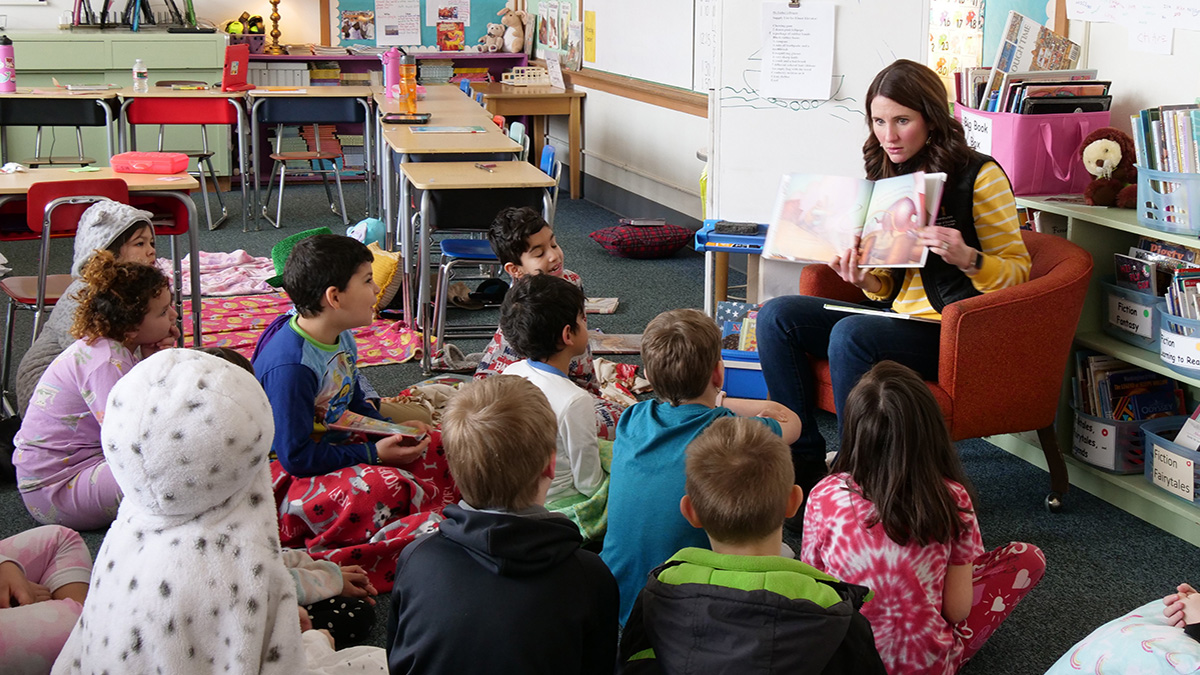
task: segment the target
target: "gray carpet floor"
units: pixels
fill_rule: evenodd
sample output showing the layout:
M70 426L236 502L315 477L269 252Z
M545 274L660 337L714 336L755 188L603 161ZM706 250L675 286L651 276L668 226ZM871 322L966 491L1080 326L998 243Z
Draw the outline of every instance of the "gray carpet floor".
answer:
M1050 515L1041 505L1049 486L1047 474L981 440L958 443L966 470L980 497L976 504L986 546L993 548L1015 540L1040 545L1049 561L1046 576L963 671L968 674L998 673L1017 675L1042 673L1069 647L1100 624L1173 589L1178 582L1200 580L1196 548L1080 490L1071 490L1064 513ZM614 224L618 215L587 202L566 199L565 192L559 203L556 230L569 268L581 274L589 297L618 297L621 303L615 315L589 315L589 326L611 333L639 332L658 312L677 307L701 307L703 286L703 258L685 249L669 259L644 261L611 257L586 234ZM198 233L201 247L209 252L243 249L254 255L268 256L271 246L286 235L324 224L339 232L340 221L328 212L320 186L289 186L282 231L263 223L263 231L243 234L235 218L218 231ZM387 396L422 378L419 366L410 364L369 367L363 371L381 393ZM0 486L0 538L36 525L23 508L14 486ZM0 248L17 274L36 274L37 246L33 243L19 243ZM15 324L14 364L27 347L31 323L29 313L21 311ZM57 239L51 246L51 271L62 272L70 266L71 242ZM347 184L347 201L353 217L361 217L364 194L362 185ZM372 643L382 646L387 600L381 597ZM489 313L451 310L450 322L475 322ZM818 421L827 439L836 440L835 418L823 414ZM466 353L482 349L485 341L454 341ZM93 555L98 549L104 532L84 534ZM230 212L237 212L239 196L229 193ZM159 256L168 254L166 243L160 240ZM798 551L800 542L789 538L789 543ZM743 280L735 271L733 283Z

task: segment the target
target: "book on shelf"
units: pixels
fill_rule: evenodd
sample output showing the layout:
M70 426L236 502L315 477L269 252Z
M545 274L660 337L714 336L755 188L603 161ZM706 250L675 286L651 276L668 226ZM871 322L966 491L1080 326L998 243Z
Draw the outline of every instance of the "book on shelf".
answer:
M1002 78L998 99L997 112L1019 112L1021 104L1025 98L1029 98L1030 89L1038 93L1060 96L1108 95L1110 82L1097 80L1097 69L1058 69L1041 71L1035 70L1006 73Z
M460 51L464 50L465 40L464 23L460 21L439 21L436 26L437 34L437 45L440 51Z
M1004 90L1004 81L1008 74L1023 71L1039 71L1066 70L1074 68L1078 62L1081 51L1079 45L1034 20L1010 9L983 97L979 108L994 112L999 111L999 98Z
M1115 421L1137 421L1182 414L1184 410L1184 392L1178 382L1166 375L1131 365L1115 357L1091 350L1081 349L1076 351L1076 376L1073 380L1076 409L1083 413Z
M1135 256L1115 253L1114 257L1115 277L1115 284L1119 287L1157 296L1157 265L1152 261L1140 259Z
M400 435L418 441L424 438L426 434L415 428L369 417L346 410L335 422L327 423L327 427L331 429L360 433L370 436L383 436Z
M918 230L935 222L946 174L917 172L874 181L846 177L805 174L786 174L782 179L772 218L763 246L762 257L805 263L827 263L857 245L860 267L923 267L929 249L918 243Z
M1133 141L1137 152L1137 162L1139 166L1159 171L1182 173L1200 173L1200 104L1178 104L1145 109L1130 116Z

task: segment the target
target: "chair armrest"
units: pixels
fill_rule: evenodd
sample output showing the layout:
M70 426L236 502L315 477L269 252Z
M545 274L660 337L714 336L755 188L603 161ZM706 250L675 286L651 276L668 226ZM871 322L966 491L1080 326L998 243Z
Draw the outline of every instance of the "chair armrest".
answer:
M810 264L805 266L801 273L798 291L800 295L810 296L861 304L866 298L862 291L853 285L845 281L831 268L824 264Z
M955 402L976 402L979 407L989 407L985 416L1002 425L1003 419L1024 420L1032 414L1047 425L1052 421L1061 390L1064 371L1090 279L1091 259L1063 260L1047 274L1015 286L950 304L943 311L939 358L939 385ZM1021 396L996 396L998 392L1021 391ZM1019 425L1006 428L1041 428L1035 424Z

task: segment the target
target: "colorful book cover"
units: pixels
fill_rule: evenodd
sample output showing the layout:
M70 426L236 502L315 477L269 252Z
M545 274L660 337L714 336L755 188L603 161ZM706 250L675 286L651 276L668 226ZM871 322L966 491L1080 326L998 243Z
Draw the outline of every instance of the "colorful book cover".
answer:
M539 4L539 11L542 6L546 6L545 40L544 45L549 49L555 50L559 49L559 3L554 0L547 0Z
M538 42L545 46L549 45L549 37L548 32L549 28L549 2L543 1L538 4L537 38Z
M1178 386L1170 377L1139 368L1108 373L1108 392L1112 402L1112 419L1119 421L1134 421L1181 414L1181 402L1177 392Z
M563 64L567 69L576 71L581 69L582 63L582 51L583 47L582 42L583 31L582 22L578 21L571 21L568 25L567 39L566 43L567 49L566 56Z
M346 410L335 422L326 425L332 429L361 433L374 436L381 436L400 435L418 440L425 438L425 433L417 429L403 425L372 418Z
M756 323L757 311L749 313L743 321L739 335L739 342L738 349L741 351L748 351L757 352Z
M465 34L463 22L457 21L443 21L437 23L437 45L440 51L459 51L463 50L465 42Z
M566 50L568 46L568 30L571 17L571 11L572 7L570 2L563 1L559 3L558 40L557 48Z
M1005 75L1017 71L1031 71L1064 70L1074 68L1078 61L1081 51L1080 46L1036 21L1015 11L1010 10L983 100L990 103L987 109L996 111Z
M1118 253L1114 254L1115 280L1116 285L1123 288L1153 295L1157 295L1156 268L1155 263Z

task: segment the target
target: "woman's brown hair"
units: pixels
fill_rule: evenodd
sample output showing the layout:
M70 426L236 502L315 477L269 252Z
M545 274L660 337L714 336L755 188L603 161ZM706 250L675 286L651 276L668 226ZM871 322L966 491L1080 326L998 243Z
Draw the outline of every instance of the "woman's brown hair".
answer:
M901 546L913 542L924 545L935 542L947 543L962 534L965 528L961 515L971 510L959 507L947 481L955 481L972 492L938 404L920 376L910 368L891 361L881 361L866 373L848 396L842 416L842 447L832 467L833 472L848 473L859 488L861 496L873 504L876 511L862 524L868 528L880 523L889 538Z
M123 341L129 333L137 331L148 311L150 301L169 285L166 278L156 267L138 263L118 262L110 251L102 250L94 254L81 270L81 277L86 286L77 295L78 305L70 333L78 339L84 339L90 344L102 337Z
M867 178L873 180L920 171L945 172L950 179L965 167L970 158L971 149L966 142L961 125L950 113L945 87L935 72L924 65L901 58L879 72L868 89L866 97L866 117L870 133L863 147L864 164ZM876 96L883 96L922 115L928 130L928 140L924 148L902 164L895 164L890 160L874 133L871 105Z

